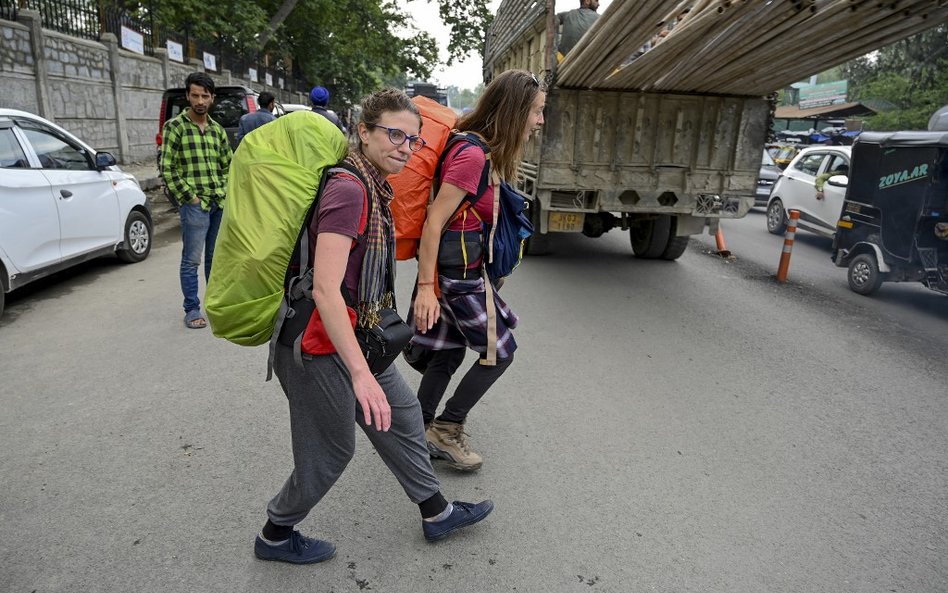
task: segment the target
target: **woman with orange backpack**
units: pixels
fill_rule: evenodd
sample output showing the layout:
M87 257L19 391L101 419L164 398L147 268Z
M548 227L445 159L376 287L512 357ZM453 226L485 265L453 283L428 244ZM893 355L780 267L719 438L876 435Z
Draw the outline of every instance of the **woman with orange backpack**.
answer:
M500 182L514 182L527 140L543 123L546 90L534 74L521 70L509 70L496 77L487 87L473 110L457 121L458 140L449 142L439 169L437 194L429 207L418 252L418 285L412 308L416 333L411 344L431 351L418 394L425 423L428 448L433 457L446 460L455 470L472 471L481 468L483 458L471 449L463 429L468 413L511 364L516 346L511 330L516 327L517 318L497 293L499 282L490 278L483 267L492 241L484 229L492 224L498 211L494 193L500 190ZM439 417L434 416L451 379L463 361L467 347L479 353L479 359L464 376Z

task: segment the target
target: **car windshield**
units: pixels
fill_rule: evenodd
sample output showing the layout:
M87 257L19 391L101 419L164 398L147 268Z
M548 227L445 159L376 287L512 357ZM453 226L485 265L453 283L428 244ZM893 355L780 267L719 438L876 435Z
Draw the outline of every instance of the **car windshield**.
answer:
M247 113L246 101L243 96L225 91L219 91L215 97L215 102L210 111L210 116L223 127L228 128L237 127L241 116ZM181 95L170 97L169 119L175 117L184 109L188 107L187 96Z
M775 162L769 153L764 149L762 157L762 163L761 161L762 166L775 166Z

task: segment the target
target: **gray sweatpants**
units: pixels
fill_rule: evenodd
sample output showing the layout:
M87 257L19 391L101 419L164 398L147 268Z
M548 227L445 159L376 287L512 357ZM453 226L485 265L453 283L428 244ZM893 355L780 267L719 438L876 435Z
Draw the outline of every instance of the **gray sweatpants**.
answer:
M413 502L417 504L440 492L440 484L432 468L426 443L420 405L416 396L393 365L377 378L390 404L392 419L390 430L384 432L365 426L363 413L355 398L348 372L339 356L335 354L304 359L302 368L295 362L291 347L277 345L274 361L274 370L289 402L294 468L281 490L270 502L267 510L270 520L276 525L295 525L301 522L330 489L343 472L355 451L354 421L360 425L385 463Z

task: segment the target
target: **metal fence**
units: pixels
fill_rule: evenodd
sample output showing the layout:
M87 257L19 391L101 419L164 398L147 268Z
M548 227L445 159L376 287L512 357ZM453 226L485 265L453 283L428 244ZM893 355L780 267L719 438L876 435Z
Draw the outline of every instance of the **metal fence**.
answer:
M43 27L72 36L95 40L99 39L101 30L99 10L96 2L91 0L29 0L25 3L28 8L39 10L41 16Z
M17 0L0 0L0 19L11 20L16 20L17 16Z
M157 40L153 17L148 10L144 18L132 15L128 10L122 7L108 4L103 4L101 8L103 32L113 33L121 41L123 37L122 27L142 35L143 50L146 55L154 55L155 46L164 47L164 40Z

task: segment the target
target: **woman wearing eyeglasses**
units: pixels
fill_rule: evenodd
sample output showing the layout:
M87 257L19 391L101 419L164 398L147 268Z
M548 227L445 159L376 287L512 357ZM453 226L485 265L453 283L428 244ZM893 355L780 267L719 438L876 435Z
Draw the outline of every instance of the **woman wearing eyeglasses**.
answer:
M433 351L418 391L431 456L443 459L452 467L465 472L481 468L483 457L471 449L463 428L469 412L511 364L516 343L510 330L516 326L517 318L496 293L498 287L484 280L481 269L488 239L482 232L485 222L492 223L494 211L494 184L497 180L515 181L526 141L544 123L545 90L533 73L509 69L490 82L473 111L458 120L457 128L467 139L449 147L442 164L439 190L428 211L419 249L419 279L413 309L416 334L412 343ZM467 347L479 353L479 358L461 380L439 417L434 415L452 377L463 361ZM496 312L496 336L488 336L488 290L492 291ZM486 356L488 340L496 340L497 363L491 367Z
M336 172L325 182L318 209L309 228L314 274L313 289L316 311L310 324L321 323L329 342L321 351L304 356L301 366L294 358L293 348L277 344L273 367L289 402L294 463L293 473L267 507L268 520L254 543L257 558L302 564L326 561L335 554L335 547L328 542L304 536L294 529L331 488L351 459L355 448L354 421L359 424L410 499L420 507L424 537L432 542L485 518L494 507L490 500L475 504L460 502L449 503L443 498L427 452L419 402L394 365L375 377L370 370L354 335L354 315L361 319L393 304L393 279L386 277L393 268L394 236L390 208L393 192L385 177L402 170L414 150L421 149L419 112L404 93L389 88L366 97L358 130L359 145L340 165L350 172Z

